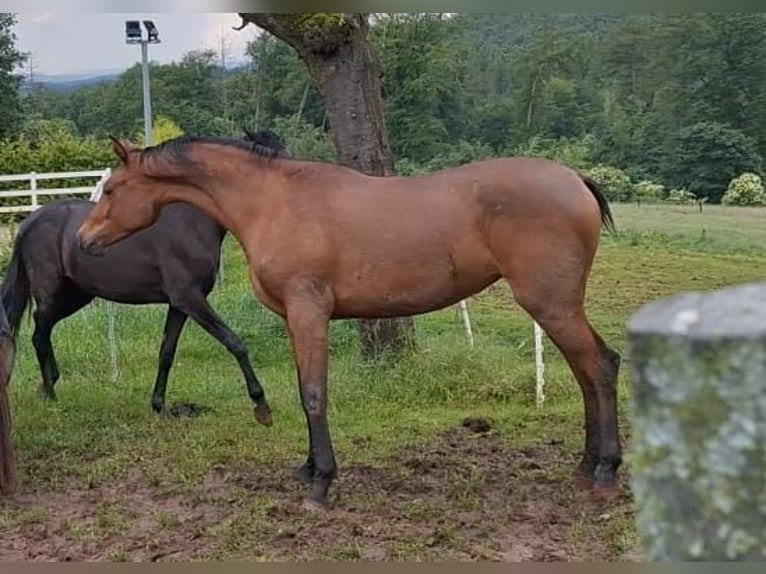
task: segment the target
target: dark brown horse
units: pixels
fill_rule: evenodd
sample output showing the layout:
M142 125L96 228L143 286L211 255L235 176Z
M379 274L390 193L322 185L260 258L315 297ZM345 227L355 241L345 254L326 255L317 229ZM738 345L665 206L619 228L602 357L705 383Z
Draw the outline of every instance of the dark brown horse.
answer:
M163 206L176 202L192 203L211 214L237 238L247 255L253 288L260 302L285 319L296 358L301 397L309 432L308 458L295 475L312 486L310 501L326 506L327 493L337 471L327 418L328 329L331 318L379 318L420 314L443 308L482 290L502 277L508 281L519 304L540 324L566 358L582 390L585 408L585 451L576 473L604 494L617 491L617 470L621 463L616 397L620 358L591 327L584 311L586 284L603 227L613 224L608 204L593 182L565 166L539 158L511 158L488 160L417 177L372 177L335 164L261 157L237 140L183 137L143 151L129 142L114 140L113 148L120 161L104 188L104 194L78 231L79 246L93 254L155 222Z

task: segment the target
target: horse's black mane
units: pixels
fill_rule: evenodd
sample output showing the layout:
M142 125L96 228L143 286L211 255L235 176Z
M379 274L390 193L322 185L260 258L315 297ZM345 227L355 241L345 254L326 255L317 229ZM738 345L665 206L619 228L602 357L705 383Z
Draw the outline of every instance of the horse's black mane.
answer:
M287 158L291 157L282 138L272 130L264 130L253 132L245 128L245 137L241 139L230 137L218 136L183 135L165 141L157 145L144 149L142 156L147 157L156 155L171 155L184 158L189 144L198 143L206 143L229 146L248 151L258 156L268 158Z

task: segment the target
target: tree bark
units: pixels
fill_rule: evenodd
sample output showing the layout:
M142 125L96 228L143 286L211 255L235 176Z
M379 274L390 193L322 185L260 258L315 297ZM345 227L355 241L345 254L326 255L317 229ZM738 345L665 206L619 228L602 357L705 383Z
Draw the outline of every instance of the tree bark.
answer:
M368 40L367 13L240 13L244 26L251 23L265 30L292 46L303 60L323 99L339 163L370 175L394 176L394 163L384 119L380 77L380 67L372 46ZM377 358L388 353L399 353L412 344L414 329L412 317L358 320L363 355L367 358Z

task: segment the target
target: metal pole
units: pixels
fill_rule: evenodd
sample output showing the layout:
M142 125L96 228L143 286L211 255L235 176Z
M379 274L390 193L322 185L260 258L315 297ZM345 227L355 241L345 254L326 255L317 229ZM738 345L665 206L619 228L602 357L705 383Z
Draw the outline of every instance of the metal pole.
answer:
M152 122L152 116L148 57L148 41L142 39L141 43L142 63L142 77L143 99L144 121L144 147L153 145Z

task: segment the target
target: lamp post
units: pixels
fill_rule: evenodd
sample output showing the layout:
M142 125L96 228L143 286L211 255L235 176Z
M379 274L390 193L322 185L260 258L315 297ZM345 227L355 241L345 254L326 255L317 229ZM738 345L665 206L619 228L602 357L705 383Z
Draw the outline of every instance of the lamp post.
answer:
M144 20L143 23L146 30L146 37L142 34L141 22L137 20L130 20L125 22L126 44L140 44L141 48L142 64L143 111L144 113L144 145L149 146L153 145L152 128L152 114L149 73L148 56L148 44L153 43L160 43L157 29L153 22L149 20Z

